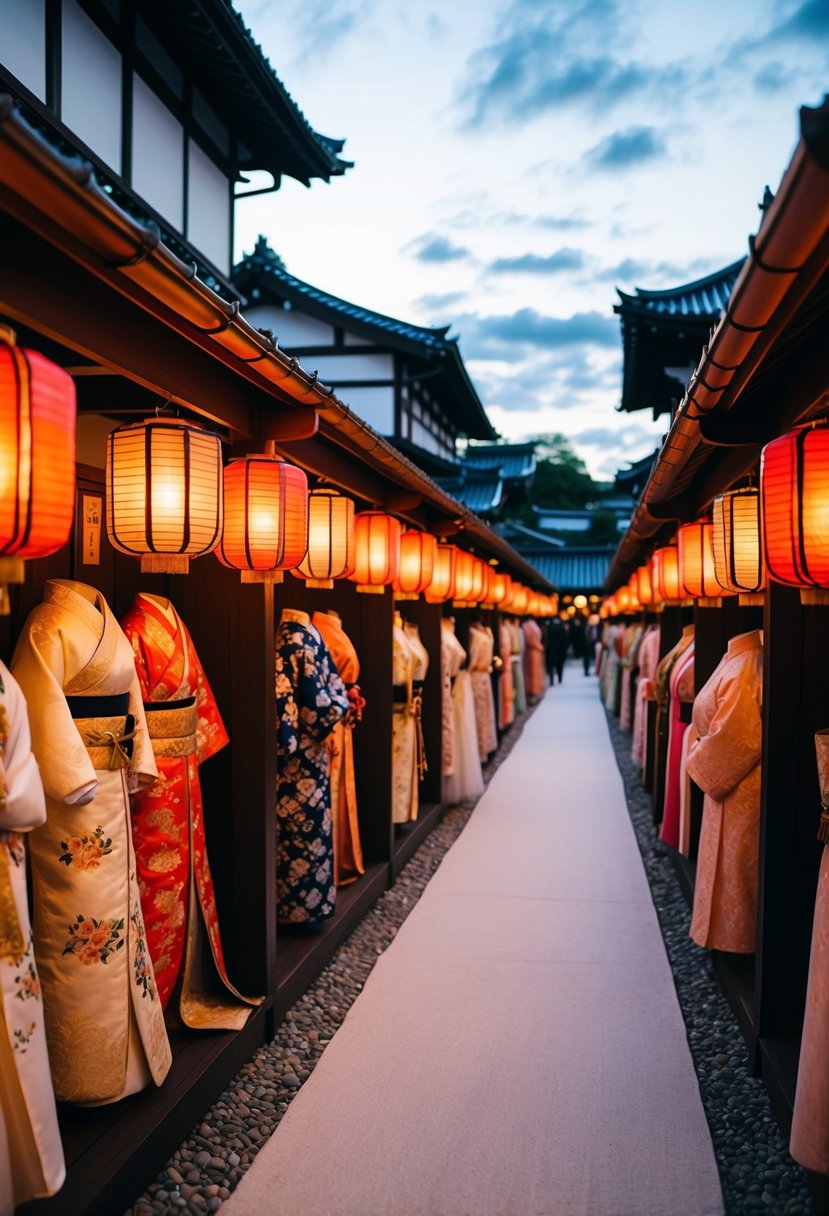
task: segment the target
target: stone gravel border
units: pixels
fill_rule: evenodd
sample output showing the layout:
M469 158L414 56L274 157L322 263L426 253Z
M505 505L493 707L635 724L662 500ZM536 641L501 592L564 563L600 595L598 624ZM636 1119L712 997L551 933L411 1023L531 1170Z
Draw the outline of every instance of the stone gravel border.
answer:
M402 870L393 886L384 892L306 992L287 1013L273 1040L261 1046L228 1086L157 1177L135 1201L124 1216L168 1216L173 1213L191 1213L196 1216L217 1212L277 1127L288 1106L310 1074L363 987L378 957L387 949L445 855L465 827L477 800L451 808ZM519 739L531 711L514 722L485 771L487 783Z
M695 945L689 936L690 909L680 888L668 847L658 840L653 827L651 796L641 787L640 770L630 759L631 735L621 729L617 717L607 714L608 728L625 788L627 804L665 942L714 1147L728 1216L748 1216L759 1212L789 1216L814 1213L804 1170L788 1156L788 1143L775 1120L764 1082L751 1074L748 1052L735 1018L713 970L709 953Z

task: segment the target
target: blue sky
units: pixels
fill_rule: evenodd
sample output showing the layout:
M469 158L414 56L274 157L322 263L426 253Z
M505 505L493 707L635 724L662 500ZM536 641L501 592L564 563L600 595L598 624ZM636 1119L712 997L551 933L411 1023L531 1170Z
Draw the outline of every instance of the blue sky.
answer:
M318 131L347 140L344 154L356 164L344 177L307 188L286 179L278 193L242 202L237 206L237 257L263 232L294 274L357 303L421 324L450 324L490 417L506 439L559 430L568 435L594 475L605 476L652 450L664 428L643 414L619 415L621 350L615 288L670 287L704 275L740 257L757 226L764 185L776 188L797 141L797 107L818 104L829 81L829 0L454 0L444 5L418 0L236 0L237 7L309 121Z

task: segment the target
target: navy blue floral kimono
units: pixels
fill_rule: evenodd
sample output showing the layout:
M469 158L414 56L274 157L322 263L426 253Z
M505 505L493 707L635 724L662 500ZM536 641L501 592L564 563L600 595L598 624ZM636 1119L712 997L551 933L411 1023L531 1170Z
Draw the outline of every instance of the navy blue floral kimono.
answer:
M277 864L277 920L282 923L307 924L321 921L333 914L335 897L327 737L349 708L348 694L326 647L306 613L284 609L276 637L275 683L277 719L277 815L278 819Z

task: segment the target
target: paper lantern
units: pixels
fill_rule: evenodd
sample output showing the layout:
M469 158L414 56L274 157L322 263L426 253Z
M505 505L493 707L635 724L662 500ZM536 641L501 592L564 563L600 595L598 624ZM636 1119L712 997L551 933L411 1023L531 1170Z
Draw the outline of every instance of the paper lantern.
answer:
M624 614L630 610L633 599L629 586L625 585L616 590L616 600L619 613Z
M657 589L662 600L677 601L683 598L679 580L679 571L677 550L675 546L665 546L654 551L651 560L651 575L653 584Z
M687 595L697 600L714 600L709 606L719 606L723 591L716 577L712 539L713 525L708 521L703 520L684 525L678 531L678 547L677 552L681 587Z
M107 530L112 545L120 552L141 558L142 573L187 573L190 559L205 555L217 547L222 533L222 456L219 436L184 420L158 418L118 427L108 435L106 452Z
M813 590L829 588L829 425L799 428L765 446L762 453L760 490L761 494L765 559L769 576L782 584ZM825 601L826 596L810 596L811 602Z
M503 605L508 598L512 585L512 578L505 572L500 572L494 571L490 593L492 603L497 606Z
M636 570L636 587L637 597L642 606L647 608L655 605L657 598L655 594L652 579L650 565L644 564Z
M519 616L526 614L529 598L529 589L521 583L513 583L513 593L510 606L510 610L514 615Z
M292 574L305 580L307 588L330 589L334 587L334 580L348 576L354 568L354 502L330 488L313 489L308 498L308 539L307 552Z
M713 546L715 573L718 582L723 589L746 596L759 594L765 586L765 571L763 562L760 493L758 488L745 488L723 494L715 499L713 505Z
M400 540L400 555L398 575L394 583L395 597L400 598L416 598L430 585L433 575L437 541L431 534L415 530L410 530L402 533Z
M357 592L383 594L386 586L392 584L398 575L402 526L398 520L380 511L364 511L355 516L355 552L354 569L350 577L357 585Z
M476 579L475 562L474 555L464 550L456 549L456 574L454 598L458 603L467 603L471 601Z
M424 599L430 603L441 603L454 598L456 575L456 561L458 550L452 544L437 544L435 555L432 579L428 587L424 590Z
M67 544L73 522L75 499L75 440L76 398L74 381L64 370L35 351L16 347L14 331L0 326L0 585L0 611L8 611L7 582L23 582L23 559L45 557Z
M224 470L223 487L224 522L221 542L217 552L223 564L241 570L241 582L281 582L284 570L296 567L305 555L308 544L308 494L307 477L303 471L269 451L263 454L250 455L231 461Z

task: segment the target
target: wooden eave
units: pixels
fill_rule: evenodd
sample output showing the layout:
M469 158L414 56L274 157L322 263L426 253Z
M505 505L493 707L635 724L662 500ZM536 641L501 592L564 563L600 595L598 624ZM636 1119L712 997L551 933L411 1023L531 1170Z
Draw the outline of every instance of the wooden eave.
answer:
M4 272L0 280L0 308L7 315L107 366L114 372L183 405L225 429L229 441L252 442L284 431L311 436L318 422L322 443L305 439L291 444L291 456L311 471L379 506L394 500L423 504L411 518L436 532L462 531L471 546L501 561L514 574L544 592L554 590L545 578L462 504L453 499L271 340L242 316L238 302L225 301L162 243L157 231L130 218L98 184L88 163L61 155L24 121L10 95L1 95L0 110L0 234Z

